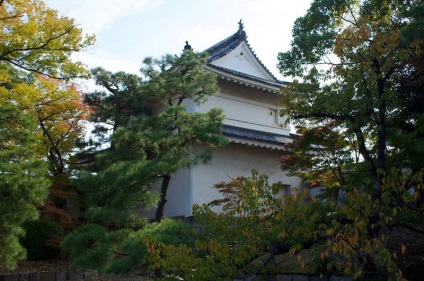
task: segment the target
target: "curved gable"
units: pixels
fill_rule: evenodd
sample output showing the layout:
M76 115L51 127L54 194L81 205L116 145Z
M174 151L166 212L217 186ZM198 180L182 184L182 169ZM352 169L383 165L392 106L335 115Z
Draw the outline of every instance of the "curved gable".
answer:
M243 28L243 24L240 20L239 24L239 28L237 32L207 49L204 51L209 54L208 65L216 68L253 81L258 80L270 84L278 84L281 86L287 83L277 79L266 67L259 59L251 48L247 40L247 35Z
M271 81L276 83L276 79L270 75L268 71L266 71L258 61L256 57L252 52L246 42L247 41L241 41L240 44L227 54L224 56L217 59L210 63L210 65L216 66L224 68L249 75Z

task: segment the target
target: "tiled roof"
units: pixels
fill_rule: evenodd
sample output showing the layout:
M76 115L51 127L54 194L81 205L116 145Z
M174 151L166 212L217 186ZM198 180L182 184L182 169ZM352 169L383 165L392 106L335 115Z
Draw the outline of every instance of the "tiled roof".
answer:
M275 144L283 144L287 143L287 138L292 139L296 137L292 134L286 135L272 133L239 127L224 124L222 131L224 135L241 138L258 141L270 143Z
M219 66L215 65L209 64L209 66L228 73L241 77L247 78L247 79L255 81L264 83L270 85L278 87L289 84L288 83L288 82L277 80L279 82L276 82L265 79L251 75L233 70Z
M268 83L274 83L280 86L288 83L278 80L260 60L250 46L247 40L247 36L242 23L240 19L239 28L237 32L227 38L212 46L205 50L209 55L208 61L208 65L219 68L212 62L224 56L232 51L244 41L252 53L261 65L265 70L275 81L268 81ZM246 78L252 79L253 76L223 68L222 67L219 69L225 69L225 70ZM258 78L262 82L267 80L255 77L256 81Z

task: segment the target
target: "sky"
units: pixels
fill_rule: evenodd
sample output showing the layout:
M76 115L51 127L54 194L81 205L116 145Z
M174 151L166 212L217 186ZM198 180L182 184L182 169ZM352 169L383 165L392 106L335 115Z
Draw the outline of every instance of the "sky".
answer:
M144 57L148 56L159 57L167 53L180 55L187 40L195 51L202 51L235 33L238 29L238 22L242 19L250 46L267 68L279 79L290 82L290 77L282 77L277 70L277 53L289 50L292 37L291 32L295 19L305 14L312 0L297 0L293 1L283 0L118 0L44 0L48 7L58 10L60 15L74 18L77 24L87 33L96 35L96 44L87 51L75 55L74 59L84 62L89 69L100 66L113 72L122 71L139 74L138 70Z

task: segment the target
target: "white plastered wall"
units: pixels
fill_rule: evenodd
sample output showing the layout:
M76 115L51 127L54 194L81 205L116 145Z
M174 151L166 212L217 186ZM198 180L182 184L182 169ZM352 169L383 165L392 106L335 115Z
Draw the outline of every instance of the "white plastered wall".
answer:
M230 181L230 177L246 176L247 177L251 175L251 170L254 169L269 176L269 182L272 183L280 181L287 186L287 190L282 190L283 196L291 192L290 188L302 188L300 179L286 176L280 169L280 158L281 152L277 150L271 150L263 148L253 147L249 147L239 144L231 143L226 146L213 149L213 160L206 164L193 167L190 172L186 170L181 171L173 177L170 186L167 197L168 201L165 207L165 216L169 217L182 216L192 216L192 204L206 204L222 196L212 185L223 181L226 182ZM194 152L204 148L198 146L193 148ZM187 184L186 178L190 178L191 183ZM214 211L219 211L219 208L215 208ZM190 188L190 192L187 192L187 188Z

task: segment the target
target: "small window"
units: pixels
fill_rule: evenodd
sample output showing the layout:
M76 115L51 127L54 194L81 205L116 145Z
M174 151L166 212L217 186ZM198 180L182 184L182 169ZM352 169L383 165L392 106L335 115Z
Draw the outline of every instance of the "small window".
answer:
M277 195L279 197L286 197L290 195L291 195L292 191L291 193L291 185L287 184L282 184L279 191Z
M279 124L279 117L278 110L274 109L269 109L269 121L270 125L271 125L275 126Z

